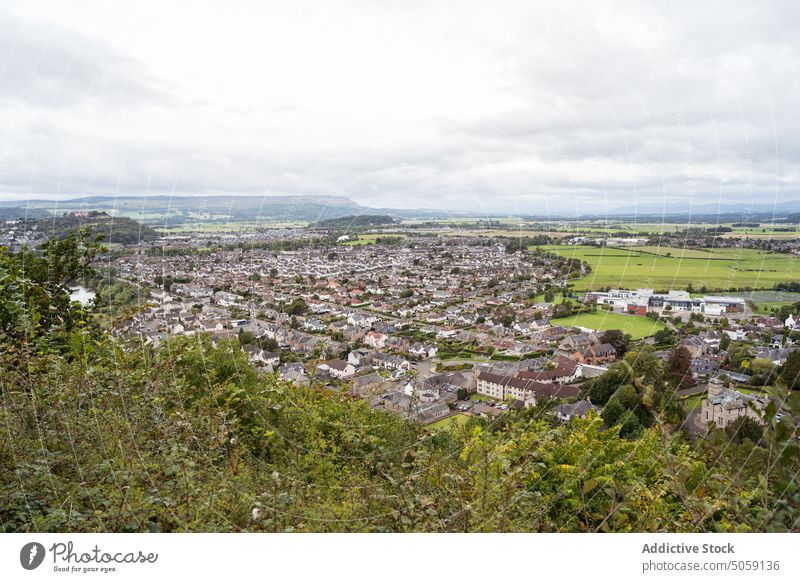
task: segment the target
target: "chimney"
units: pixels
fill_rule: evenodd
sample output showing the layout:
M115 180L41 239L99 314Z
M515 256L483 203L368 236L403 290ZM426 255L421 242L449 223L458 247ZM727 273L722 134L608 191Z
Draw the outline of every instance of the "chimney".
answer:
M708 397L713 398L721 394L723 389L723 385L718 378L714 378L709 381L708 386Z

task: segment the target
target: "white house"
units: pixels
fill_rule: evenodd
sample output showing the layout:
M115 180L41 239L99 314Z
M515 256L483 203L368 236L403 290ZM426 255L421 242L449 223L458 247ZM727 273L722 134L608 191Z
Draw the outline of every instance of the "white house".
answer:
M388 335L379 332L371 331L366 334L363 340L364 344L365 344L375 349L380 349L385 347L388 340Z
M355 375L356 369L353 364L342 360L333 360L320 365L318 369L326 371L333 377L340 379L348 378Z
M413 356L422 359L431 358L436 356L438 352L438 347L431 345L427 346L420 343L417 343L409 348L409 353Z

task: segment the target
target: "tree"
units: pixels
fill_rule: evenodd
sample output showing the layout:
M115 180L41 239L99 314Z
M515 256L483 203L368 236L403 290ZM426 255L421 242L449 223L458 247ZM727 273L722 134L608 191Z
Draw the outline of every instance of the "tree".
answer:
M554 293L552 289L553 288L549 288L545 290L544 295L544 302L548 303L552 303L554 300Z
M305 301L301 298L297 298L290 303L286 308L286 313L293 316L303 315L309 311L308 307Z
M0 344L4 339L13 342L34 343L41 339L46 342L63 342L74 331L85 326L86 316L82 307L70 301L70 284L96 274L91 264L101 250L100 237L91 235L88 228L69 233L63 240L53 239L42 245L38 253L25 248L18 253L10 253L6 247L0 247ZM77 336L73 341L82 342Z
M566 302L555 305L553 312L553 318L561 318L568 317L573 314L573 310L570 304Z
M608 330L601 335L600 340L601 342L610 344L616 349L618 357L623 357L627 351L630 337L625 334L620 330Z
M621 384L626 380L627 374L625 370L618 364L613 364L608 371L586 382L584 386L588 398L595 404L601 406L605 405Z
M238 338L241 345L249 345L255 343L256 339L253 333L244 330L240 327L238 335Z
M800 390L800 351L795 350L790 353L781 369L779 378L783 385L792 390Z
M653 339L656 345L663 345L672 344L675 340L675 336L671 330L666 328L658 331L654 334Z
M279 345L277 341L273 338L265 337L261 337L258 341L259 346L264 350L270 352L277 352L279 349Z
M651 385L657 385L662 381L663 369L663 362L655 355L654 350L651 346L643 345L626 353L623 360L630 365L636 378L642 378L645 383Z
M674 385L680 388L692 385L691 362L692 359L691 354L687 348L680 346L671 351L666 367L666 375L670 378Z
M764 432L762 425L752 418L748 416L744 416L735 420L726 427L725 432L730 439L740 444L746 440L756 443L760 441L763 436Z

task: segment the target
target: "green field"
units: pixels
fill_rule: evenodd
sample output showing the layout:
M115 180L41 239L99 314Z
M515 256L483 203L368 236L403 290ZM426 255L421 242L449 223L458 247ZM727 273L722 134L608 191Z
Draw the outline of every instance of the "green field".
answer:
M691 259L705 259L712 260L725 258L719 254L721 250L728 250L726 249L701 249L670 247L648 246L638 246L636 247L619 247L629 251L635 251L640 253L651 254L666 257L671 257Z
M657 235L678 233L690 228L695 229L709 229L720 226L733 228L733 232L721 234L725 238L737 238L785 239L797 237L800 231L794 224L776 225L768 223L762 223L757 227L735 227L730 223L722 223L718 224L709 222L687 223L663 223L659 222L643 223L625 222L601 224L594 222L579 222L571 224L557 226L558 230L574 235L587 234L620 234L627 235L640 234ZM779 228L790 229L790 231L778 230Z
M405 235L377 234L364 234L362 235L358 235L358 239L353 239L340 243L346 246L360 246L364 245L375 244L378 238L403 238Z
M229 222L204 222L195 220L166 228L156 228L160 233L169 234L203 233L214 234L240 234L245 232L264 231L271 229L282 229L301 228L306 226L307 222L295 221L272 222L267 220L261 221L238 221L234 220Z
M550 320L554 325L567 326L578 326L587 328L597 331L603 331L613 329L618 329L631 335L633 339L640 339L654 334L658 331L665 328L664 324L642 316L634 316L614 313L600 310L594 313L581 314L565 318Z
M465 423L469 420L469 416L462 414L455 414L432 423L425 426L426 430L432 431L450 428L459 426Z
M662 247L619 248L605 247L551 245L538 247L571 258L576 258L587 262L592 268L592 272L586 276L572 281L578 291L597 289L605 287L624 288L684 289L691 283L696 290L704 286L710 291L726 291L732 288L750 287L756 289L772 289L775 283L800 279L800 258L792 255L771 253L754 249L727 248L723 249L687 249Z

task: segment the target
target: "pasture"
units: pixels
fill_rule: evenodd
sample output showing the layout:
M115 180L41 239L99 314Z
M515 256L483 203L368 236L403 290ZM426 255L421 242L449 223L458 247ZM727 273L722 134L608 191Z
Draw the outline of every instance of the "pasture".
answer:
M657 290L684 289L691 283L696 291L706 286L708 292L729 290L735 288L772 289L775 283L800 279L800 256L772 253L754 249L688 249L664 247L645 247L627 248L549 245L537 248L557 253L562 256L586 261L592 267L592 273L571 282L578 291L595 290L606 287L617 288L652 288Z

